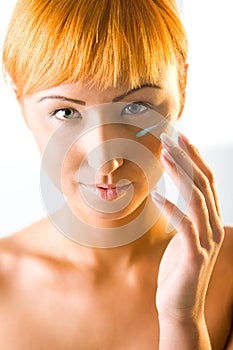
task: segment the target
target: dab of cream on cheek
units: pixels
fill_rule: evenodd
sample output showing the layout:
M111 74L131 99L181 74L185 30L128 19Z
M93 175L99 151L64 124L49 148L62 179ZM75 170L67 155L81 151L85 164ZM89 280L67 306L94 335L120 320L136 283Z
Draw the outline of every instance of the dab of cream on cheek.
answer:
M169 115L168 115L164 117L160 122L153 125L144 129L143 129L136 134L136 138L139 138L144 136L152 130L159 127L161 128L163 125L164 124L169 123L169 120L171 116Z

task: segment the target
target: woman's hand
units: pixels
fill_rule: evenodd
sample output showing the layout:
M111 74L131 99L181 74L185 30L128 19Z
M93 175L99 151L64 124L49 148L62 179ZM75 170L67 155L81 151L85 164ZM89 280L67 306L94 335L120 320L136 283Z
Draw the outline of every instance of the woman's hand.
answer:
M156 297L156 303L159 315L159 319L169 323L192 320L204 319L204 308L206 293L215 262L219 252L224 235L224 231L218 203L213 174L201 157L199 153L193 145L191 145L184 135L180 134L179 139L179 146L174 143L168 135L163 134L161 137L163 148L161 158L162 163L165 169L178 187L187 204L187 211L185 214L173 204L155 193L152 193L152 197L157 205L161 207L168 220L175 228L177 232L170 242L165 252L161 261L158 278L158 285Z

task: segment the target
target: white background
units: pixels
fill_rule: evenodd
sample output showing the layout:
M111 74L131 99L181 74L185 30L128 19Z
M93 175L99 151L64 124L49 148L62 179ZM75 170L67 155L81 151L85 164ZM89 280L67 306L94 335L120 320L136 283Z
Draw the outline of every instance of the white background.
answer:
M183 130L201 151L215 172L224 219L227 224L233 224L233 114L232 110L233 92L233 56L232 43L233 23L231 17L232 0L219 1L215 0L186 0L183 6L183 19L188 33L190 46L189 53L189 63L190 63L186 105L181 122L179 127ZM45 215L41 201L39 181L40 159L34 141L21 116L20 111L13 95L5 85L0 75L1 120L0 125L0 235L7 235L31 223ZM16 0L10 0L6 2L0 1L0 45L1 48L8 20L14 4Z

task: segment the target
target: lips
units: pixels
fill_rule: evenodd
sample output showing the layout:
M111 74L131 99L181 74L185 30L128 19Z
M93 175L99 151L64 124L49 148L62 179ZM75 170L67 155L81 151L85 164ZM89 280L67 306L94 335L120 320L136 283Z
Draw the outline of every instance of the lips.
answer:
M119 198L118 197L120 193L118 193L122 190L116 187L102 187L96 186L98 193L99 197L102 199L109 200L113 200L117 198Z
M95 187L105 189L116 189L117 187L117 185L114 185L110 184L112 185L102 184L98 184L96 185L95 186Z
M117 199L125 193L129 188L131 184L129 183L125 185L105 184L89 185L83 184L84 187L89 191L90 191L95 194L101 199L108 200L113 200Z

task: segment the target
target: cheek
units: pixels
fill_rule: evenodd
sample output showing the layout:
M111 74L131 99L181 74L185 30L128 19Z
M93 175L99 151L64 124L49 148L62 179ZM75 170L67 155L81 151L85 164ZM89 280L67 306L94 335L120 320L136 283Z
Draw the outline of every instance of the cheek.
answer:
M154 156L157 160L159 157L160 153L162 146L161 148L161 143L160 139L150 134L148 134L148 135L143 142L141 142Z
M52 134L47 133L41 125L32 125L34 126L30 128L30 130L32 133L39 151L42 156L45 151L46 151L46 148L49 143L50 138L51 140Z
M56 187L63 192L63 186L68 184L72 184L75 179L75 170L80 166L82 159L82 154L75 149L72 145L73 139L67 134L66 136L63 132L59 133L54 133L51 135L43 130L42 130L41 134L38 130L34 134L38 147L41 153L41 167L43 167L51 180Z
M160 141L159 137L156 137L150 134L149 136L149 133L143 142L143 145L147 148L148 152L148 159L143 163L145 163L144 172L146 174L148 185L149 183L149 192L153 189L154 189L157 183L158 183L162 176L164 171L160 158L162 147L161 141ZM149 155L149 152L152 156L152 159Z
M66 153L62 161L61 166L60 173L61 171L61 179L62 187L65 192L68 190L74 190L74 186L77 186L79 169L81 168L83 162L84 156L83 152L81 150L77 150L77 147L71 147Z
M134 182L138 193L146 190L148 192L156 183L162 175L162 168L160 162L161 142L150 134L141 142L138 150L132 149L128 151L128 159L127 156L127 152L124 151L125 155L123 165L112 174L114 179L118 181L124 179ZM88 162L88 151L82 147L82 144L76 143L66 153L64 158L60 160L61 166L60 170L63 190L66 192L75 190L77 186L77 182L82 181L80 182L94 183L99 174L97 168L92 168ZM60 156L61 151L57 150L55 153Z

